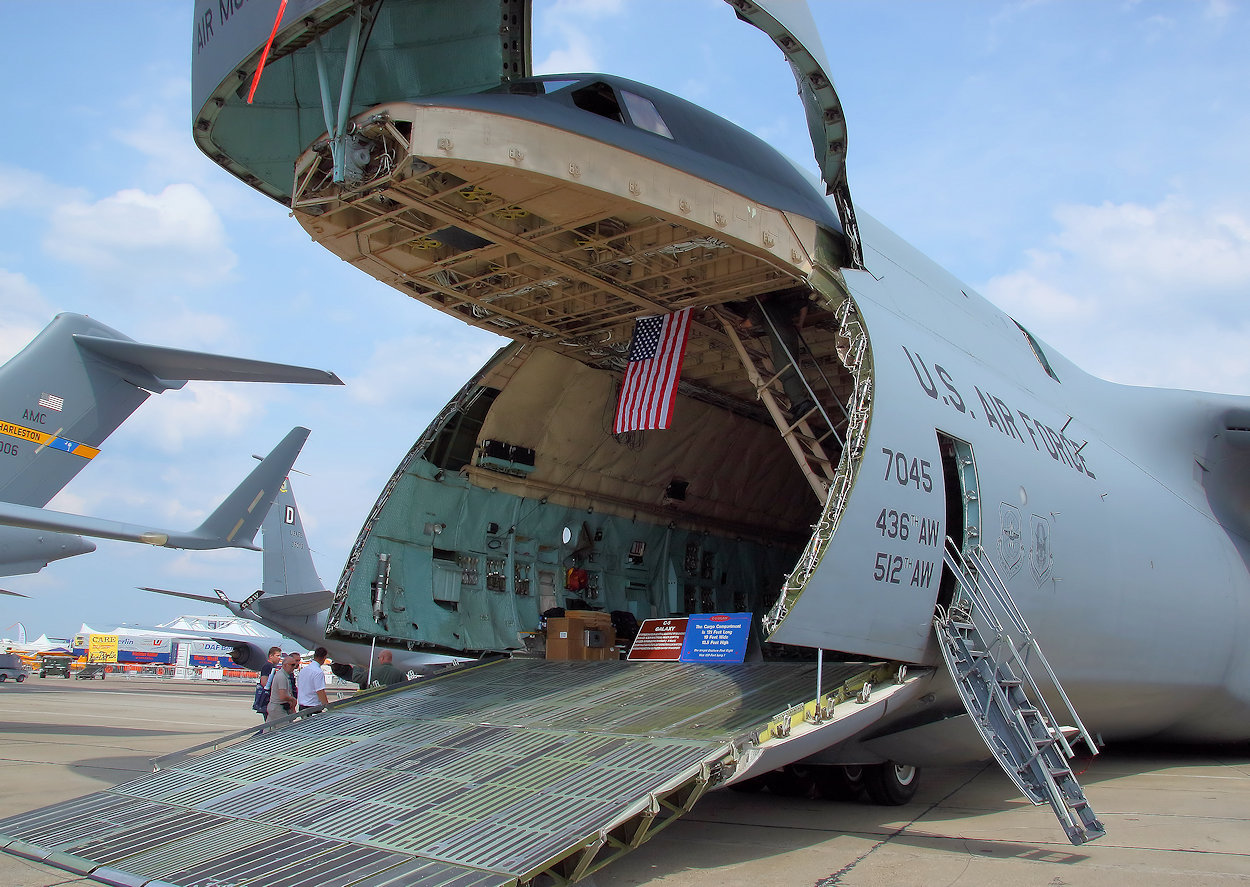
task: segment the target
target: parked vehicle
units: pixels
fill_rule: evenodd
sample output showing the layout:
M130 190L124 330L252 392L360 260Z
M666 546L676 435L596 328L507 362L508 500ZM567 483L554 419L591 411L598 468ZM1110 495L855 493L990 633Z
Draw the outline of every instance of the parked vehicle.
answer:
M11 678L19 683L24 681L28 672L20 657L12 653L2 653L0 657L0 682L4 682Z
M106 676L106 665L103 663L88 663L76 675L77 679L94 679L98 676L102 681Z
M39 677L44 678L50 676L60 676L69 680L73 656L55 655L41 657L39 671Z

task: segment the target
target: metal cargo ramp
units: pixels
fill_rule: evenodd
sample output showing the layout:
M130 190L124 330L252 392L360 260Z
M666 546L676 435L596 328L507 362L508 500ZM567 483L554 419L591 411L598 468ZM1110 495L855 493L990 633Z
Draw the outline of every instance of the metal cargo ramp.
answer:
M93 795L0 821L0 848L122 887L209 887L214 884L328 887L481 887L574 881L637 846L685 811L708 789L732 776L743 755L831 716L839 704L861 709L873 685L889 684L889 667L860 663L825 666L821 704L815 703L816 664L758 663L708 666L666 663L574 662L511 659L468 667L358 698L319 714L206 753L184 753L156 772Z

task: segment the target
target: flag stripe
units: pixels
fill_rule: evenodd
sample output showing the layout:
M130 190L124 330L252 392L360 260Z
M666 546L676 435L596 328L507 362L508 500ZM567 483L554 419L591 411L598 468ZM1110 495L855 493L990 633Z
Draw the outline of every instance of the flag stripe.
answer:
M643 318L636 321L630 352L630 360L623 379L614 426L614 433L636 430L668 428L671 424L681 366L688 337L691 308L662 317L658 332L654 327L656 318Z

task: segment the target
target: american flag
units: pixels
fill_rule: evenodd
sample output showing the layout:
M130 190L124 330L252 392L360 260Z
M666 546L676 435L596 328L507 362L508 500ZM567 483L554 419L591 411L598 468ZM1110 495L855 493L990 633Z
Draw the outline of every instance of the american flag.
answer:
M689 331L691 309L687 308L668 315L638 318L635 322L626 372L623 381L612 433L649 429L664 429L670 426L680 372Z
M58 396L47 393L42 393L38 401L40 407L57 411L63 411L64 403L64 399Z

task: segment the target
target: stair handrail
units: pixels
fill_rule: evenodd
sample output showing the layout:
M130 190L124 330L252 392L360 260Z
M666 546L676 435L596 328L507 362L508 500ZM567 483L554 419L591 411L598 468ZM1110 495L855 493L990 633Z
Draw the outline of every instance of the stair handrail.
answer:
M1032 632L1027 625L1010 595L1000 575L994 566L983 546L978 544L971 549L971 555L981 569L980 574L987 576L987 583L994 592L995 596L1015 623L1021 627L1021 632L1027 640L1031 651L1035 654L1042 665L1050 681L1073 720L1078 733L1094 755L1099 754L1096 741L1085 726ZM994 581L988 580L991 575Z
M1004 587L1001 592L993 587L980 569L967 569L968 562L951 538L946 537L947 553L957 558L965 568L960 578L972 584L966 589L973 602L975 614L970 612L969 618L979 617L989 623L998 636L994 645L1001 643L1011 651L1009 663L1018 663L1022 681L1026 681L1032 693L1034 707L1041 713L1046 727L1068 759L1074 757L1075 752L1064 736L1037 682L1028 666L1029 654L1034 654L1043 665L1052 684L1064 699L1073 718L1079 721L1041 649L1018 610L1012 619L1019 631L1022 640L1017 643L993 611L992 603L981 584L989 587L998 603L1006 609L1010 618L1014 602L1009 609L1002 599L1004 593L1009 601L1011 597ZM975 556L977 545L969 550Z
M979 544L969 547L967 558L948 535L946 539L947 554L953 557L957 565L948 564L956 574L962 588L980 614L1012 649L1013 657L1020 661L1022 673L1036 697L1036 704L1055 733L1068 758L1075 757L1075 751L1059 729L1057 721L1028 665L1031 658L1040 663L1051 685L1061 700L1078 734L1095 756L1099 753L1096 741L1084 724L1028 625L983 547ZM993 602L999 605L1022 637L1019 645L1012 639L993 611Z

